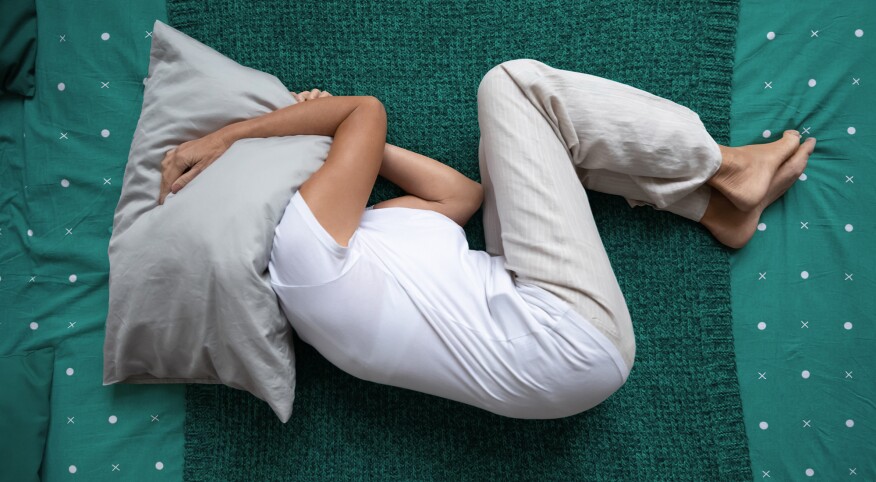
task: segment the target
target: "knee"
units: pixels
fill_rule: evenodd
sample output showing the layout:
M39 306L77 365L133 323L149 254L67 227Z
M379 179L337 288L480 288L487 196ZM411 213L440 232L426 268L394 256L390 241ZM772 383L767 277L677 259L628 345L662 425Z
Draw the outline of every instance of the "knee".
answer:
M530 59L516 59L503 62L490 69L484 76L479 84L478 93L478 99L479 103L487 100L505 96L519 92L513 74L538 69L543 63ZM516 87L511 89L506 87Z
M505 64L499 64L488 71L480 81L477 93L478 104L480 105L502 95L504 90L501 87L503 83L510 82L507 72L503 66Z

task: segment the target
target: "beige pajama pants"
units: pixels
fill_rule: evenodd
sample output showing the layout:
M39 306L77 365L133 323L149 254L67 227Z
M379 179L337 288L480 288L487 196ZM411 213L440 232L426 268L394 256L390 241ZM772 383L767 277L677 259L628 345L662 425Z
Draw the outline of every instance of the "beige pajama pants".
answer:
M537 61L524 59L502 63L486 73L478 89L478 115L481 134L479 158L482 183L486 191L483 211L487 253L506 256L506 267L520 280L535 284L562 299L604 333L616 346L631 369L635 355L635 341L630 315L597 229L584 188L625 197L631 206L649 205L697 221L703 217L711 192L705 182L716 173L722 161L718 145L706 130L698 115L688 108L627 85L591 75L556 69Z

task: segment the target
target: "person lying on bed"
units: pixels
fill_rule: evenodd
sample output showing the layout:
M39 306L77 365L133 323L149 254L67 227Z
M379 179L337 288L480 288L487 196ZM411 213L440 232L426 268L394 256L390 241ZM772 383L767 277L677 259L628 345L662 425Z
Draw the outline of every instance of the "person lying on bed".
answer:
M752 237L762 211L786 192L803 172L816 141L789 130L776 142L738 147L720 146L707 132L698 115L687 108L628 85L523 59L502 63L486 73L477 90L481 185L440 162L386 143L386 113L380 101L370 96L335 96L316 90L294 94L300 102L253 119L238 122L170 151L162 163L161 203L169 191L177 192L239 139L304 134L334 136L326 161L292 197L275 232L269 267L271 281L284 312L300 337L340 369L364 380L410 389L465 403L508 417L542 419L570 416L597 406L625 383L635 358L635 341L630 315L592 216L585 188L626 197L631 206L648 205L702 223L720 243L739 249ZM462 227L482 205L487 251L470 250ZM393 182L408 194L367 207L378 174Z

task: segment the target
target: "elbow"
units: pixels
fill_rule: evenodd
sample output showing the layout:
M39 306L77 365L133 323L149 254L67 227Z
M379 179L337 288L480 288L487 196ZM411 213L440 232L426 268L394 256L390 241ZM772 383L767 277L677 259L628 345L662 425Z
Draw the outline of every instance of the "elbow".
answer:
M472 187L473 206L475 211L476 211L480 208L484 201L485 196L485 192L482 184L474 181L472 181L473 186Z
M386 123L386 112L384 104L376 97L372 96L361 96L359 108L366 110L370 114L375 117L375 120L382 120L383 123Z
M464 227L470 219L481 207L483 203L485 195L483 186L477 182L473 181L466 183L466 187L458 197L463 207L460 219L456 220L459 225Z

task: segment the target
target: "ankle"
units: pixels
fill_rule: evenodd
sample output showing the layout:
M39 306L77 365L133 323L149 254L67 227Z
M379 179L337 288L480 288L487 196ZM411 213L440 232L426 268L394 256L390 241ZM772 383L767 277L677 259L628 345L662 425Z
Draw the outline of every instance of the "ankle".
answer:
M707 180L707 184L722 191L726 180L738 170L738 164L735 149L731 147L724 146L719 144L719 148L722 158L719 168L713 176Z

